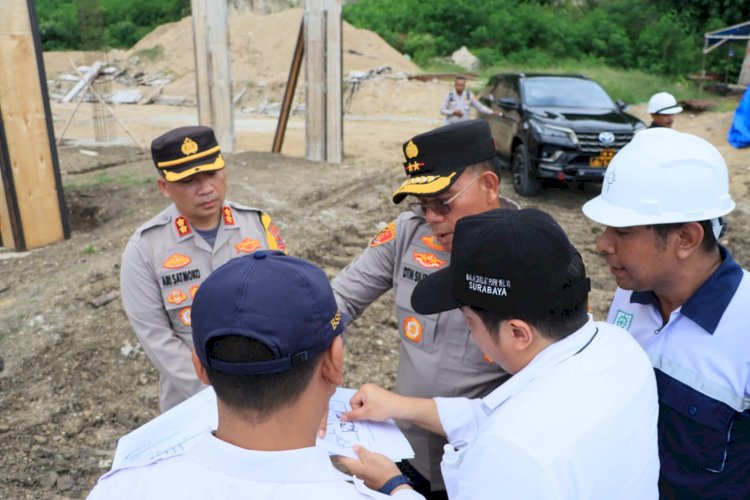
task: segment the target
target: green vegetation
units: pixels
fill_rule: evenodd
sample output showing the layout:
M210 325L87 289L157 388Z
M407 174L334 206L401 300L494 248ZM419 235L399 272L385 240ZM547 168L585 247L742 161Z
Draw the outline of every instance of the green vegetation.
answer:
M434 58L445 57L464 44L479 57L483 65L504 65L524 67L548 67L556 65L561 58L576 60L593 60L616 68L635 69L658 75L683 75L700 71L703 33L750 19L750 3L745 0L726 0L719 2L708 0L592 0L575 1L555 0L529 2L518 0L429 0L358 0L345 6L345 19L356 26L376 31L397 49L409 55L420 65L429 64ZM737 76L741 62L740 55L728 60L726 47L707 56L708 69ZM735 52L744 53L741 48Z
M680 81L670 77L657 75L639 70L614 68L601 62L594 60L575 61L570 59L565 59L548 65L524 64L506 64L494 65L483 70L481 74L484 79L474 90L479 91L490 76L499 73L521 71L531 73L536 72L545 73L578 74L594 79L601 84L613 99L621 99L629 104L647 101L650 96L657 92L666 91L683 99L707 98L716 96L701 91L689 80Z
M123 48L130 47L158 25L177 20L190 14L190 0L36 0L36 8L42 42L44 50Z

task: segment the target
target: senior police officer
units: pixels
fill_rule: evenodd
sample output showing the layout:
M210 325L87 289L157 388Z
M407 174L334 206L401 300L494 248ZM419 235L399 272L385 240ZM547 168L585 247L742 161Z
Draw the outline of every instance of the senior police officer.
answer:
M750 353L747 320L750 301L750 273L740 267L726 248L717 243L725 228L723 217L736 207L729 193L727 166L717 149L701 138L667 129L651 129L640 133L616 155L606 172L601 194L583 206L583 213L606 228L595 244L615 277L618 287L609 311L609 321L628 330L650 356L657 377L659 400L660 491L664 498L750 498Z
M151 144L152 156L158 172L156 183L162 194L173 202L167 208L136 230L127 245L122 258L121 277L121 292L124 309L140 343L160 374L160 410L165 411L206 387L198 379L192 366L191 309L193 298L200 285L214 269L231 259L262 248L285 250L285 244L270 217L262 211L225 200L227 181L224 161L212 129L201 126L176 128L155 139Z
M494 172L495 150L489 126L480 119L445 126L416 136L403 145L407 178L393 195L393 201L398 204L408 196L416 197L409 204L411 211L403 212L374 237L362 254L336 276L332 283L339 307L354 318L388 289L394 288L399 333L401 338L396 390L403 395L422 397L455 396L482 397L507 378L507 374L483 354L472 338L459 310L432 315L417 314L411 307L410 297L416 283L433 272L448 266L455 223L462 217L498 208L519 208L515 203L499 196L499 178ZM415 451L416 458L402 467L413 477L417 490L427 494L434 489L434 499L445 496L439 465L445 438L404 422L402 429Z

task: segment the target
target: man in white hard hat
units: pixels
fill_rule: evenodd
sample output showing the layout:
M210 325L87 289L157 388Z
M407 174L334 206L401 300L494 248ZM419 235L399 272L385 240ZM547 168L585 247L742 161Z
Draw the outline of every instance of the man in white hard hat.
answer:
M660 92L653 95L649 100L647 110L651 115L652 122L649 128L672 128L675 115L683 111L683 109L677 102L674 96L666 92Z
M607 226L596 244L618 285L607 320L629 331L649 355L656 372L659 397L660 490L662 498L750 498L750 329L747 322L750 303L750 274L737 263L726 248L716 242L726 229L723 217L736 207L729 193L727 166L717 149L701 138L667 129L652 129L640 133L614 157L606 172L600 195L584 205L583 211L590 219Z

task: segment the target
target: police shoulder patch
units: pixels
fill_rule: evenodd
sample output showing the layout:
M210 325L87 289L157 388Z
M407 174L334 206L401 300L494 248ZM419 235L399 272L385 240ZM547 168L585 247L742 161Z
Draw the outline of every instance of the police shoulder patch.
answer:
M394 220L388 224L375 235L368 245L371 247L376 247L386 243L394 239L396 235L396 225Z

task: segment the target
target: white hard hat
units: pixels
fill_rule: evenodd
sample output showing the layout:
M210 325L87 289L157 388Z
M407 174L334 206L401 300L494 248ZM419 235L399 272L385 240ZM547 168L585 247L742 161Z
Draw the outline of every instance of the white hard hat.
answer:
M677 102L674 96L666 92L661 92L653 95L649 100L647 110L651 114L676 114L682 112L683 108L677 104Z
M610 227L620 227L700 221L722 217L736 208L728 189L728 175L725 161L717 149L708 142L698 137L666 128L651 128L638 133L629 144L624 147L615 155L605 173L601 194L583 205L583 212L591 220Z

